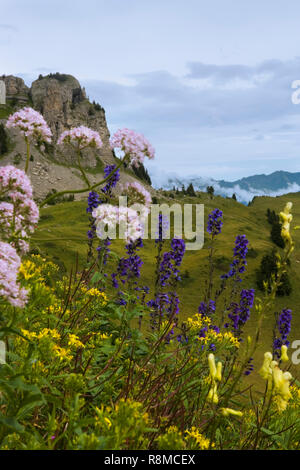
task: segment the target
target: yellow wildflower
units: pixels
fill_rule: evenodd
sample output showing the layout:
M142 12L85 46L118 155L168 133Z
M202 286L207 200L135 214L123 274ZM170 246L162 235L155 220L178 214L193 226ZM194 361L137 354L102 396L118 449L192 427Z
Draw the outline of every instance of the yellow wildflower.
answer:
M196 428L197 427L192 427L191 430L187 430L185 431L186 435L192 438L196 441L198 445L200 450L205 450L209 449L210 445L210 440L203 436ZM211 447L215 447L213 443Z
M286 345L282 345L281 348L281 361L286 362L288 362L289 359L287 353L287 349L288 349Z
M214 354L210 353L208 356L208 362L210 371L210 375L213 380L215 378L217 374L217 370L216 367Z
M55 340L55 339L58 340L60 339L60 335L56 329L54 329L44 328L38 335L38 339L41 339L48 336Z
M225 415L226 417L230 415L239 416L243 416L243 413L241 411L237 411L230 408L221 408L220 410L224 417Z
M71 360L72 358L72 354L71 356L70 351L57 345L54 345L53 349L57 356L61 361L66 360Z
M220 382L222 379L222 363L220 362L218 362L217 367L216 380L218 380Z
M69 339L68 344L69 346L73 346L77 348L84 348L85 346L79 339L75 334L69 334Z
M219 400L218 398L217 391L217 386L214 382L210 390L209 391L207 398L207 401L211 402L215 404L217 404Z

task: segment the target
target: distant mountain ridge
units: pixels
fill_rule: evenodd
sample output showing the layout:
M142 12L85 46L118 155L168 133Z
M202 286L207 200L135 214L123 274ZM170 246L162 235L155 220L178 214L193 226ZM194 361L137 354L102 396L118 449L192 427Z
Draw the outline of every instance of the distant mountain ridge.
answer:
M238 180L232 182L228 182L224 180L220 180L218 181L221 186L230 188L239 185L243 189L248 190L252 189L276 191L282 188L287 187L292 184L297 183L300 187L300 172L293 173L284 171L276 171L268 175L264 174L260 174L242 178Z
M260 174L242 178L234 181L218 180L193 175L185 177L181 177L175 174L162 174L155 172L150 172L151 179L155 188L162 188L171 190L174 186L179 189L184 185L186 188L191 182L196 190L205 192L208 185L213 186L216 194L226 197L232 197L233 192L241 203L248 203L256 196L277 196L288 193L300 191L300 171L295 173L279 170L268 175L264 174Z

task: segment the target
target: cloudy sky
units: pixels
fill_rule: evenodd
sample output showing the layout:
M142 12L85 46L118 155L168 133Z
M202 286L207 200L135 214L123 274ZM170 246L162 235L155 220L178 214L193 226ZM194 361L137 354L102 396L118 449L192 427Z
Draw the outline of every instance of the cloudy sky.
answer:
M157 174L171 171L183 175L195 174L221 179L231 180L257 173L270 173L276 170L300 171L300 105L292 104L292 83L300 78L300 2L296 0L252 0L248 2L235 0L0 0L0 74L15 74L23 77L28 84L40 74L52 72L70 73L78 78L85 87L91 100L95 100L105 107L109 127L112 132L121 127L129 127L145 134L156 149L156 161L147 167Z

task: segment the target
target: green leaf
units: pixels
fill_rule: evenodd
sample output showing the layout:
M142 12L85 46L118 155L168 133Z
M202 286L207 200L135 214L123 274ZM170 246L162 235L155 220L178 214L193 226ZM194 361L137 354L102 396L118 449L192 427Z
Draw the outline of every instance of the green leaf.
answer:
M4 415L0 414L0 424L4 425L4 426L9 428L15 431L16 432L23 432L24 430L24 426L23 426L19 423L15 417L5 417Z

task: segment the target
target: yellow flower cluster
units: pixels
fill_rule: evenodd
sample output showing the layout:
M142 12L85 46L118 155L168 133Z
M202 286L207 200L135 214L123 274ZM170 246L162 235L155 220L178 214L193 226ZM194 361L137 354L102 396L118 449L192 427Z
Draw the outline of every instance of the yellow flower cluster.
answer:
M40 275L41 271L41 269L35 265L32 261L28 260L24 260L21 264L19 271L19 273L26 281L35 277L35 278ZM45 280L41 277L38 278L39 282Z
M54 345L53 349L56 355L60 360L60 361L67 360L71 360L72 358L72 354L71 356L70 351L64 348L57 345Z
M197 427L192 427L191 430L186 430L185 432L187 436L193 438L197 443L200 451L201 450L208 450L210 446L210 440L203 436L196 428ZM215 447L214 443L212 443L211 448Z
M211 328L212 324L211 320L209 317L199 314L195 314L194 316L187 319L187 326L189 327L192 334L196 334L204 328L207 327L207 330L204 337L198 337L197 335L197 340L205 344L216 343L224 345L234 346L239 349L240 344L238 340L231 332L227 331L218 333Z
M273 354L267 351L264 355L264 359L263 364L259 372L262 377L268 381L268 393L272 395L279 411L284 411L286 408L289 400L292 396L289 388L292 375L288 372L283 372L279 367L277 361L273 360ZM282 355L284 355L284 351L282 351Z
M23 329L21 329L22 334L28 339L32 341L36 340L38 341L42 341L46 339L50 340L50 344L46 343L49 350L54 352L55 356L61 360L59 361L66 360L72 360L72 355L70 350L52 343L61 339L60 333L55 329L43 328L39 333L33 332ZM79 341L76 335L69 335L69 339L68 346L74 346L77 348L85 346Z
M82 348L86 347L84 345L75 334L69 334L69 336L68 345L72 347L72 346L76 348Z
M34 332L31 332L25 329L21 329L21 331L23 335L24 336L30 340L38 339L39 340L48 336L55 340L59 340L60 338L60 334L56 331L58 330L54 329L45 328L38 333Z
M281 235L285 242L291 244L292 242L291 236L290 233L290 224L293 218L292 213L291 215L292 203L288 202L285 207L283 211L279 213L281 224L282 224Z
M92 332L88 343L89 347L93 349L100 345L105 340L111 338L112 335L108 335L105 333L100 333L102 332L96 333L97 332Z
M87 290L86 294L92 297L94 297L98 299L96 300L101 300L103 304L106 304L108 301L108 299L105 293L100 291L96 288L92 288L88 290Z

